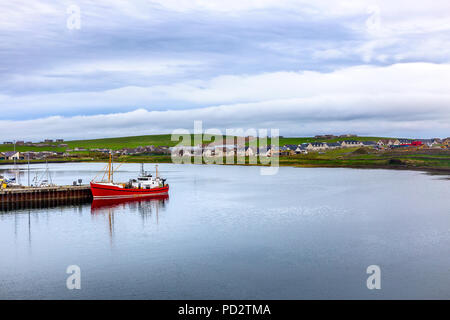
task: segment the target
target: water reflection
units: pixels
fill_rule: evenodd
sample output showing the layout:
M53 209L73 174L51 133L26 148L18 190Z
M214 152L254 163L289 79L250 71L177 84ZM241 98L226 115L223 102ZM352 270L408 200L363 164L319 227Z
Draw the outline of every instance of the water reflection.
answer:
M110 209L129 209L132 211L141 213L143 215L151 215L153 210L157 210L162 207L164 208L169 198L169 195L161 195L161 196L149 198L139 198L117 199L94 199L91 204L91 213L96 214L104 212Z
M89 203L93 200L87 199L41 199L43 200L30 201L26 201L10 203L11 202L4 203L0 203L0 214L3 212L7 213L10 212L14 213L14 212L22 210L32 209L34 212L43 209L61 208L62 209L72 207L79 207Z
M142 218L143 224L155 214L157 225L159 222L159 211L165 209L168 202L169 196L167 195L164 195L145 199L140 198L116 199L94 199L91 204L91 214L96 216L103 215L107 218L109 230L109 234L112 242L114 235L114 225L115 213L121 211L125 211L128 213L138 213Z

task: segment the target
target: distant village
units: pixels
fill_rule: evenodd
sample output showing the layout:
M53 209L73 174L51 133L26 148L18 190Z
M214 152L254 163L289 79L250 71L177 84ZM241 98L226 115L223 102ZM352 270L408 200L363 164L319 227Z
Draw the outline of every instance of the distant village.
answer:
M307 154L311 152L317 152L321 153L332 149L351 148L368 148L379 151L396 149L411 150L435 148L436 149L450 149L450 138L442 139L437 138L433 139L383 139L376 141L345 140L334 142L311 142L299 144L286 144L282 146L270 146L262 147L242 146L240 147L235 145L227 146L222 146L206 145L190 147L183 146L171 148L172 151L182 156L195 156L202 155L207 157L222 156L249 156L260 155L269 157L275 154L282 156L291 156L299 154ZM329 139L330 140L340 138L332 135L314 136L319 140ZM354 135L346 135L342 137L357 137Z
M78 147L71 149L68 144L64 143L64 139L55 139L57 140L47 139L38 143L19 141L14 142L10 141L3 142L3 144L15 149L18 146L43 148L45 150L39 151L27 151L23 152L15 151L0 152L0 160L39 160L63 158L74 158L81 157L83 153L110 154L110 149L106 148L92 148L90 149ZM169 146L156 146L150 145L150 146L131 148L125 148L113 151L113 154L117 156L126 155L149 154L170 155L171 153ZM57 149L65 148L65 152L57 151L52 151L52 149Z
M140 155L166 155L175 154L181 156L200 156L209 157L232 156L253 156L258 155L271 157L276 154L280 156L291 156L301 154L307 154L311 152L323 153L329 150L345 148L367 148L380 152L388 150L393 150L442 149L450 149L450 137L442 139L438 138L428 139L382 139L375 141L360 141L355 139L357 135L344 135L340 136L328 135L318 135L313 138L321 141L310 142L299 144L287 144L279 146L253 147L251 141L256 138L246 136L245 140L249 145L247 146L206 144L194 146L179 146L175 147L150 145L133 148L124 148L112 151L115 156ZM61 139L52 140L48 139L38 143L19 141L14 142L6 141L2 145L9 145L15 149L18 146L24 146L44 148L48 148L47 150L37 151L27 151L23 152L15 151L0 152L0 160L40 160L60 158L74 158L79 157L84 153L110 154L110 149L106 148L94 148L88 149L76 147L72 149ZM66 148L64 152L51 151L55 148ZM326 142L322 140L335 140L339 139L335 142Z

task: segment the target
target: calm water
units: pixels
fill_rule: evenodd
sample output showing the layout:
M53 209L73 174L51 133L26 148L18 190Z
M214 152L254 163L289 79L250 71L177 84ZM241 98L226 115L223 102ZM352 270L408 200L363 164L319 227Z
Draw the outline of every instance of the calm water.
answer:
M87 204L43 209L27 209L0 213L0 299L81 299L118 299L234 299L427 298L450 299L450 181L418 172L316 168L281 168L276 176L260 176L258 168L231 166L163 165L159 169L171 185L170 198L160 200L100 205ZM88 183L105 164L50 164L53 182L68 185L79 178ZM66 287L66 268L70 265L80 265L82 276L82 289L69 291ZM379 265L382 271L381 290L368 290L366 286L366 268L370 265ZM127 163L119 169L115 180L127 180L138 173L140 165ZM45 169L45 165L32 165L32 175ZM0 174L5 174L6 167L2 167Z

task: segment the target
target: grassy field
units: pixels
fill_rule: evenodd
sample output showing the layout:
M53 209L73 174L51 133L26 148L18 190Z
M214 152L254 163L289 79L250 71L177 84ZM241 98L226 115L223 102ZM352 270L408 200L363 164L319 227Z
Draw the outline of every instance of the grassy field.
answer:
M177 144L177 142L171 142L171 135L147 135L145 136L134 136L130 137L110 138L100 139L86 140L82 140L66 141L65 143L72 149L76 147L89 149L96 148L106 148L116 150L124 148L135 148L139 146L155 145L156 146L172 146Z
M165 135L151 135L111 138L84 140L76 140L63 142L68 145L68 148L57 148L58 143L52 143L53 147L40 147L16 146L16 150L21 152L30 151L48 151L63 152L67 149L82 148L87 149L100 148L104 148L116 150L124 148L135 148L139 146L145 146L149 145L160 146L174 146L180 143L177 141L172 141L170 133ZM362 137L334 139L328 140L320 139L316 139L312 137L301 137L295 138L281 137L279 141L281 146L287 144L298 144L317 141L320 142L335 142L341 140L373 141L377 141L384 138L382 137ZM0 152L13 151L14 147L13 145L0 145ZM204 134L203 143L207 144L211 142L211 137ZM194 135L191 135L191 145L194 145ZM267 143L271 143L270 138ZM224 137L224 143L226 138Z
M349 138L327 139L317 139L313 137L305 137L297 138L293 137L291 138L287 137L283 137L279 139L280 146L291 144L297 145L299 144L313 142L322 142L333 143L339 141L349 140L362 141L377 141L381 139L391 139L393 138L379 137L355 137Z

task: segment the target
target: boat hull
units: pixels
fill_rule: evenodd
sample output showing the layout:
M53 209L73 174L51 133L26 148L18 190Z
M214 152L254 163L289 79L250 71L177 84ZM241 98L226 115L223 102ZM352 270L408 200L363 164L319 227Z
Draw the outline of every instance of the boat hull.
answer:
M169 189L169 185L160 188L146 189L122 188L118 186L105 184L95 183L91 182L91 188L92 194L94 199L110 199L131 198L154 197L158 197L163 196L168 194Z

